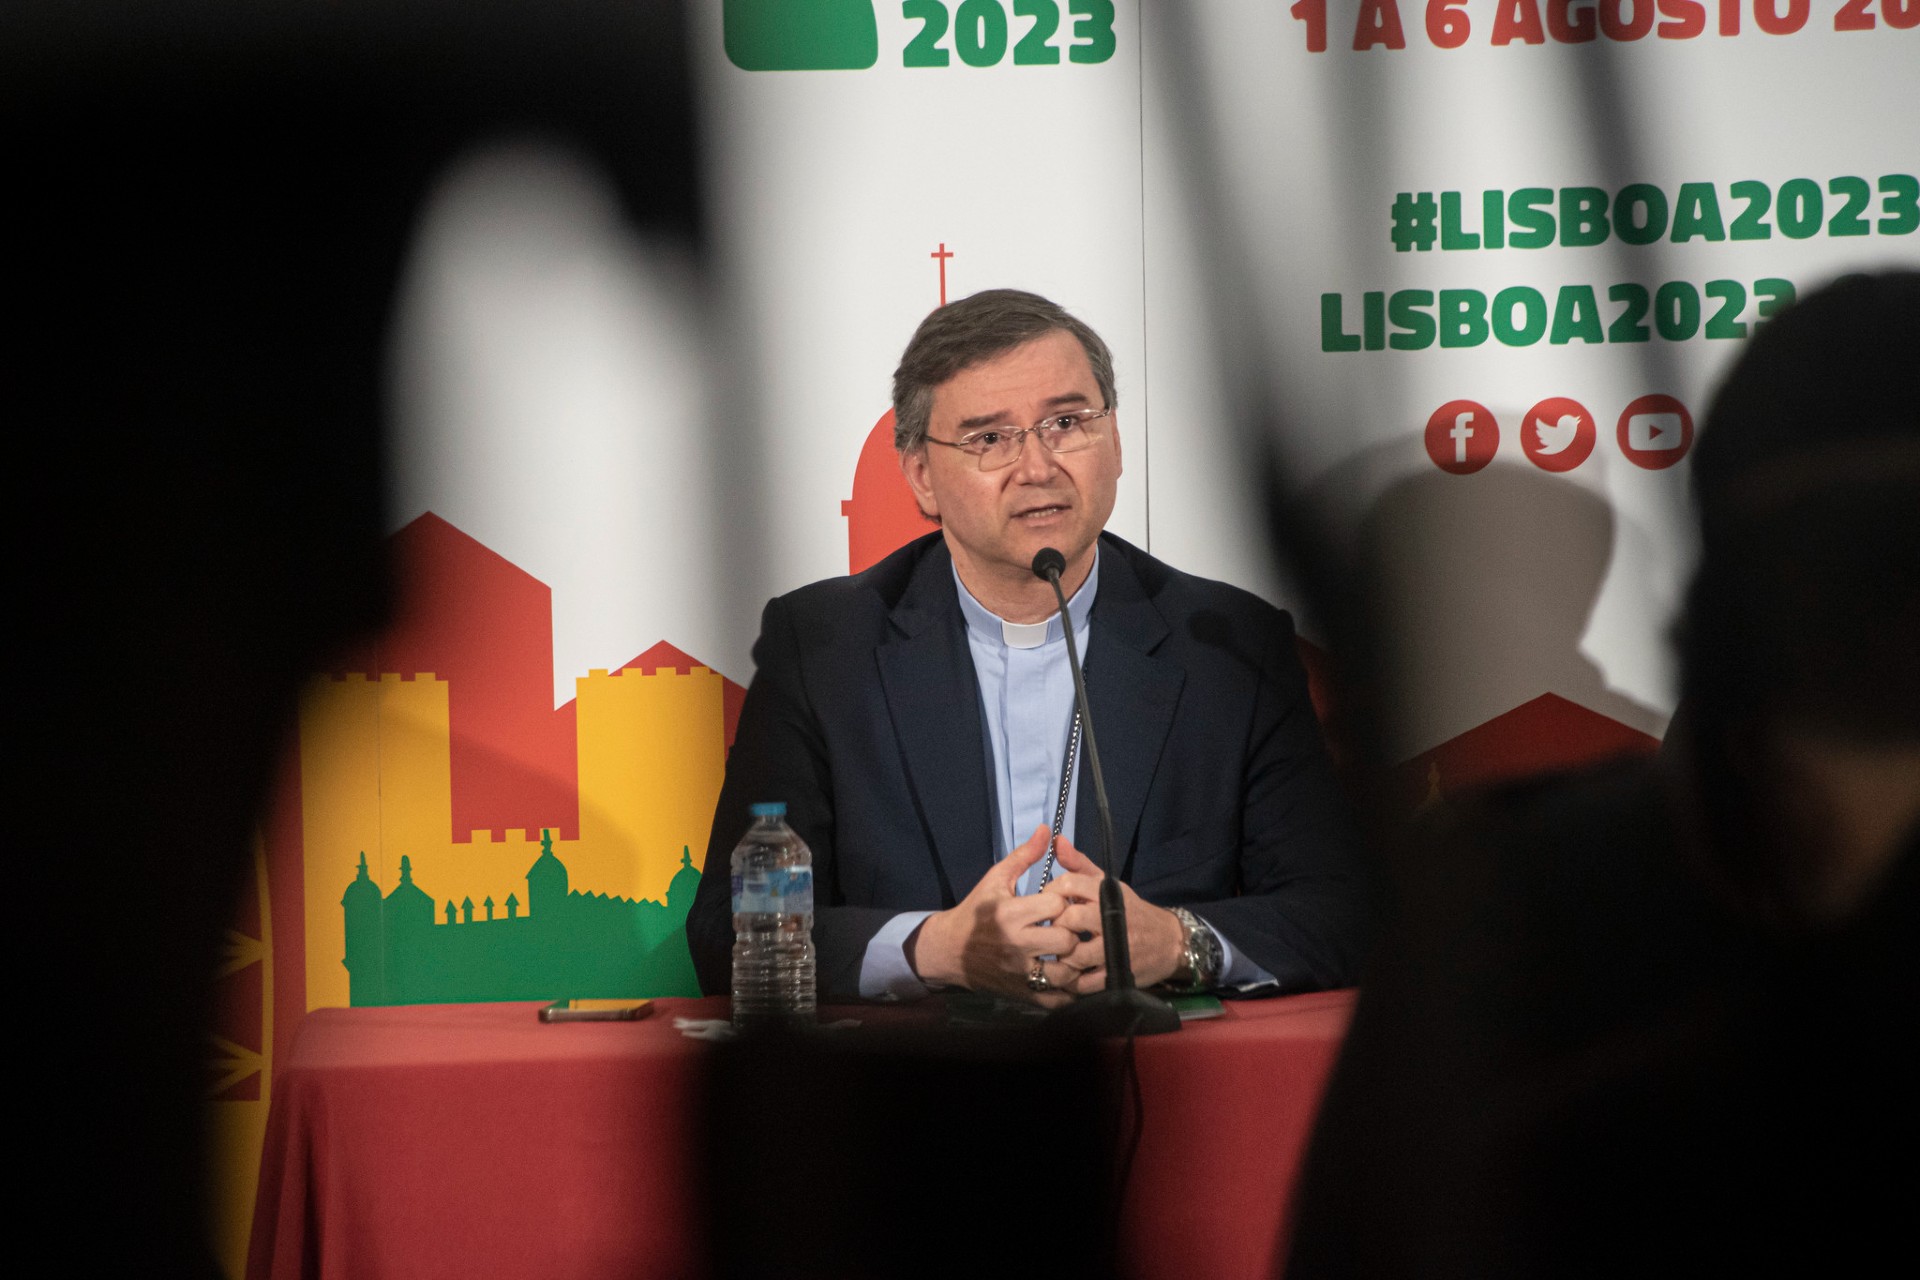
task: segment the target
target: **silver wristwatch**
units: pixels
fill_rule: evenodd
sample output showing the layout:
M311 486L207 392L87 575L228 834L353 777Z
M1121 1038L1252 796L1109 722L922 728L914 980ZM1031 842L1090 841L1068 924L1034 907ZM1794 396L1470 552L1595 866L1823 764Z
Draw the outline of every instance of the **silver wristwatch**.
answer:
M1169 980L1168 985L1181 992L1200 992L1210 989L1218 983L1223 964L1223 956L1219 940L1210 927L1185 907L1173 907L1172 911L1186 931L1180 967Z

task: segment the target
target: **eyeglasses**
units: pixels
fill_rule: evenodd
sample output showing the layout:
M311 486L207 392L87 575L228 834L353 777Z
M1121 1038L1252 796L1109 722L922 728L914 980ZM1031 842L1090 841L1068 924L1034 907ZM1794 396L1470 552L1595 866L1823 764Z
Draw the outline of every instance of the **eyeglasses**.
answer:
M928 442L954 448L974 458L981 471L998 470L1012 464L1021 456L1026 437L1031 434L1052 453L1068 453L1087 448L1102 437L1097 422L1112 415L1112 408L1079 410L1051 415L1030 428L1015 430L997 426L975 431L956 441L945 441L927 435Z

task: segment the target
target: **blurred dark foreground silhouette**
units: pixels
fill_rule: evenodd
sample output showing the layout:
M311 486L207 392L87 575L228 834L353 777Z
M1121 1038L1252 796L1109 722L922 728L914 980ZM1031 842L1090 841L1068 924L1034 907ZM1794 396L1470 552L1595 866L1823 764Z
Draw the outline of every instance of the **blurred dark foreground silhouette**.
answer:
M1091 1280L1116 1275L1116 1161L1131 1117L1118 1074L1093 1041L1044 1024L1036 1028L891 1027L884 1025L748 1038L719 1048L704 1074L703 1141L707 1255L717 1280L863 1280L909 1275Z
M417 208L445 165L501 133L553 136L606 163L636 220L689 240L696 226L690 104L675 5L423 0L378 4L17 0L0 15L0 89L14 162L8 296L17 334L5 379L17 592L9 725L28 758L17 788L23 856L14 859L11 986L21 996L15 1035L36 1064L14 1097L13 1149L30 1188L13 1206L61 1270L84 1275L211 1275L203 1150L214 973L301 681L344 643L377 627L388 611L383 502L384 372L389 312Z
M1396 851L1393 913L1320 1117L1301 1186L1292 1277L1851 1273L1902 1253L1911 1213L1906 1141L1917 1111L1905 1049L1920 1018L1920 358L1920 273L1846 277L1808 296L1757 334L1718 392L1692 462L1703 553L1681 628L1683 707L1660 759L1514 787L1463 805Z

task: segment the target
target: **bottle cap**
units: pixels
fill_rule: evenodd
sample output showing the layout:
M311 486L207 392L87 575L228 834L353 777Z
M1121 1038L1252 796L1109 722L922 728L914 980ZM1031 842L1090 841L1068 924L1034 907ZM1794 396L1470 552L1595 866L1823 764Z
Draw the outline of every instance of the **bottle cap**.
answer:
M756 818L775 817L784 817L787 805L783 802L763 802L750 805L750 815Z

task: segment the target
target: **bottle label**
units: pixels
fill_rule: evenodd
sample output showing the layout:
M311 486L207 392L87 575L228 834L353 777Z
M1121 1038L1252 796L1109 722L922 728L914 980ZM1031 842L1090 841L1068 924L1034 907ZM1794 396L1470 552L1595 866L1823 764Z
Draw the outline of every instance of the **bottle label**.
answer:
M733 914L811 914L813 910L812 876L810 867L788 867L734 875L731 880Z

